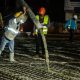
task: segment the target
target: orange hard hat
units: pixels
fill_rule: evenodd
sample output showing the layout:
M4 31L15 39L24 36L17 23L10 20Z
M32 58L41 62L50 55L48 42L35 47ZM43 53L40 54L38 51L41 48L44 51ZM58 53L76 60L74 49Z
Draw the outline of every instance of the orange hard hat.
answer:
M39 10L39 13L40 15L44 15L46 13L46 9L43 7L42 6Z

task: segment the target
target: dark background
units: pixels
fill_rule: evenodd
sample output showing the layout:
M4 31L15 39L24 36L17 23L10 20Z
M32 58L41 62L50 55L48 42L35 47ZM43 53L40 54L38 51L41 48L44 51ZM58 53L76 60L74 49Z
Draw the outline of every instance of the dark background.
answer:
M64 0L25 0L29 5L35 14L39 13L38 12L38 9L42 6L46 7L47 13L50 17L52 23L52 21L60 22L64 22ZM19 7L18 2L18 0L0 0L0 11L2 12L3 16L6 16L12 13ZM16 5L17 3L17 7Z
M71 1L78 2L76 1L80 2L80 0L69 0Z

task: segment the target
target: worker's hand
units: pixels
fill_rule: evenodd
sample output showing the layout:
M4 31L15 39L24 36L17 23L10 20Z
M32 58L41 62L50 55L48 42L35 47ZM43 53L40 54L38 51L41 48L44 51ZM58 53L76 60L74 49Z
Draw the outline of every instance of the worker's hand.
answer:
M43 26L38 24L38 29L43 28Z
M35 36L35 33L33 31L32 35Z
M43 26L43 28L48 28L45 26Z
M23 6L24 15L25 14L27 14L28 10L29 9L25 6Z

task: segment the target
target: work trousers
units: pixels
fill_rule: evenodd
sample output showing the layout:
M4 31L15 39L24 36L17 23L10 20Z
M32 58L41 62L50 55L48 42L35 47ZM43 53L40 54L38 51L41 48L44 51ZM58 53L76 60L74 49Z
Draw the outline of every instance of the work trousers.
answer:
M6 45L7 43L9 48L10 53L14 53L14 40L10 40L8 39L4 36L3 35L0 47L0 55L4 49Z
M42 37L40 33L39 32L37 36L36 34L36 54L40 55L38 54L40 54L44 55L45 53L44 45L43 42ZM40 52L41 49L41 54Z
M74 39L74 29L70 29L68 30L69 32L69 41L73 41Z

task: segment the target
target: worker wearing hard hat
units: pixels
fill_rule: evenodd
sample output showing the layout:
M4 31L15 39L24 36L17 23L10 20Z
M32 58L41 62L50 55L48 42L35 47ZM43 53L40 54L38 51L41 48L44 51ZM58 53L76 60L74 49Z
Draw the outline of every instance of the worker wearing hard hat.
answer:
M39 10L39 15L36 15L36 19L39 20L40 24L41 22L42 27L39 29L41 29L43 34L45 35L43 36L46 36L48 31L48 26L50 22L49 17L50 16L46 15L46 9L43 7L42 6ZM44 57L45 55L44 45L43 42L42 37L39 30L34 26L34 33L32 34L35 34L36 40L36 55ZM42 51L40 54L40 46Z
M20 25L26 21L27 19L26 13L21 11L19 12L17 12L11 20L10 18L8 25L6 27L4 34L2 38L2 40L0 48L0 56L5 47L7 43L9 43L8 47L9 45L10 55L10 61L15 61L14 56L14 39L19 32Z
M77 19L78 19L77 15L74 15L73 18L72 18L68 20L67 21L65 24L65 29L69 31L70 36L69 37L69 41L73 41L74 33L74 32L77 28Z

